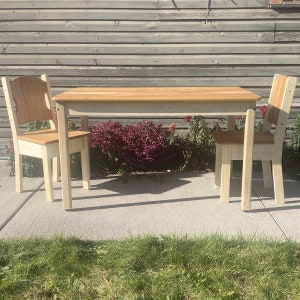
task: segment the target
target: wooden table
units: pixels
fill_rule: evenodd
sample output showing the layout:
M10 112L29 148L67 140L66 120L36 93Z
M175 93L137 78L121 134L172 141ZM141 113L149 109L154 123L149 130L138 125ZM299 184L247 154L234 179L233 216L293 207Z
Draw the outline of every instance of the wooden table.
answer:
M98 116L128 118L135 116L142 118L152 116L169 116L204 115L225 116L246 115L245 133L243 163L241 206L242 210L250 210L252 170L252 160L255 112L256 101L261 97L241 87L79 87L67 91L53 97L53 101L57 102L60 151L63 208L67 210L72 208L72 200L70 171L69 148L67 140L67 116L80 116L83 129L87 130L88 120L88 116ZM232 116L229 123L229 129L233 129L234 121Z

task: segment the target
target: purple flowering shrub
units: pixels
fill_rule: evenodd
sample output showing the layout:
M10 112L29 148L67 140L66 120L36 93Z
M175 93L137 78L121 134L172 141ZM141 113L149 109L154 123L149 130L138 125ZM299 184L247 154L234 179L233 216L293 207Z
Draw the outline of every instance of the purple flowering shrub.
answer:
M163 170L170 168L173 168L176 161L177 153L176 148L169 143L172 133L168 129L163 128L161 124L157 125L152 122L145 121L132 125L124 125L119 122L110 122L102 122L96 126L90 127L90 144L91 148L100 150L102 155L105 155L107 160L110 164L106 169L111 169L112 164L114 169L125 169L130 171L134 170L138 171Z
M89 131L91 132L89 140L91 148L100 148L102 153L108 153L112 156L117 156L118 153L122 152L123 146L124 148L124 143L122 137L125 133L124 131L124 127L121 123L117 122L113 122L109 121L110 122L103 122L95 126L89 127Z

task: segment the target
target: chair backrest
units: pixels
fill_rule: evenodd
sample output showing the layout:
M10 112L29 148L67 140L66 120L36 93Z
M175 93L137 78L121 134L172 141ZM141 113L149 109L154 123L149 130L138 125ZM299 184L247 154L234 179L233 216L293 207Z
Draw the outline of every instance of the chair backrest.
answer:
M23 76L17 77L11 80L6 77L2 77L2 82L9 118L13 136L15 137L19 135L19 125L35 121L39 121L50 120L50 128L57 128L57 121L55 109L52 104L50 86L47 75L43 74L41 78L30 76Z
M297 81L297 77L288 76L279 74L275 74L269 99L267 110L264 121L263 131L271 131L273 125L277 126L276 127L274 135L275 144L278 146L283 144L287 122L289 115L293 99Z

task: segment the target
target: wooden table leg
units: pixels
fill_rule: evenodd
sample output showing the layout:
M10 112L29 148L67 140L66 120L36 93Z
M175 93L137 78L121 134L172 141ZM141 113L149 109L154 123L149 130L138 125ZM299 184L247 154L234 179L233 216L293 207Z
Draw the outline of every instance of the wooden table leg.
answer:
M83 170L83 174L88 174L88 179L84 180L83 181L83 188L86 189L90 189L90 165L89 163L87 164L83 164L82 166ZM88 116L82 116L80 117L81 123L81 129L84 131L89 131L88 120ZM85 151L85 157L89 157L87 158L90 159L89 150L89 146L88 148L84 150L88 152L86 153Z
M241 207L242 210L247 211L251 210L251 192L252 174L253 154L254 132L255 111L254 107L249 107L247 111L245 123L244 147L243 160L242 184Z
M228 116L227 119L227 131L234 131L235 129L235 116Z
M88 131L88 116L82 116L80 117L81 123L81 129L84 131Z
M63 209L67 210L72 208L72 204L71 181L70 160L69 153L68 130L67 121L67 117L65 108L62 104L57 104L58 114L58 127L59 137L60 159L61 173L62 191L62 195Z

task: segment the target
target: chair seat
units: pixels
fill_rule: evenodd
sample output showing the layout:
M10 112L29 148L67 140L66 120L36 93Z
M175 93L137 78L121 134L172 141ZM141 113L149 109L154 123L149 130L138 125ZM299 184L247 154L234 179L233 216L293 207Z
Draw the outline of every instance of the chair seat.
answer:
M226 131L218 130L213 133L216 143L224 145L244 144L244 132L242 131ZM257 144L274 144L274 136L272 133L268 132L255 132L254 137L254 143Z
M58 142L58 131L56 130L46 129L48 130L41 130L33 132L23 134L18 136L18 139L37 144L41 145L45 145ZM86 131L69 131L68 134L69 139L72 139L80 137L88 136L90 133Z

